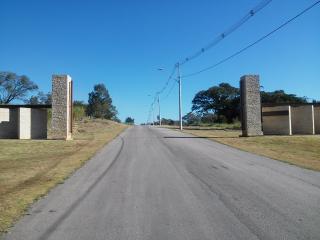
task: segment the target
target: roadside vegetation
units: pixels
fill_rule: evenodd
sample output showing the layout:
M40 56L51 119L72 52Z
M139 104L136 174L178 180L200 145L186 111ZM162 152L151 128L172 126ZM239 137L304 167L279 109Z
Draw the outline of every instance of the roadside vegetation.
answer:
M192 101L192 105L191 112L187 113L183 118L184 126L184 132L192 134L196 136L206 138L240 149L299 166L301 167L320 171L320 136L266 136L245 138L241 137L240 110L240 89L226 83L222 83L217 86L212 86L206 90L202 90L196 93ZM261 91L261 99L262 103L307 103L307 97L299 97L294 94L289 94L282 90L270 92ZM168 127L173 128L177 128L178 122L170 119L162 119L162 123ZM313 102L318 102L314 99Z
M134 118L130 117L128 117L126 118L124 123L130 125L134 125Z
M40 197L44 195L57 184L62 182L74 171L80 167L89 159L102 147L122 132L128 126L121 123L117 116L118 112L107 89L103 83L94 85L93 89L88 95L88 102L78 101L74 101L73 110L74 129L71 141L50 140L51 128L51 109L48 109L48 136L49 140L6 140L0 139L0 233L5 231L10 225L22 215L30 204ZM25 75L20 75L10 72L0 72L0 104L11 104L17 102L34 105L42 104L51 105L51 93L44 93L38 90L37 84L33 82Z
M24 141L18 140L0 140L0 232L4 232L18 217L22 215L30 204L40 197L45 195L49 190L57 184L61 183L73 172L80 167L101 148L124 130L127 126L113 121L100 119L84 119L75 123L75 130L72 141L48 140L28 140Z
M182 117L184 125L193 126L205 126L203 125L211 126L219 124L239 124L240 120L240 89L227 83L222 83L217 86L213 86L205 90L202 90L195 94L192 103L191 111ZM300 104L307 103L307 97L300 97L293 94L286 93L284 90L278 90L271 92L261 91L261 100L262 104L266 103L271 104L281 104L285 103L296 104ZM175 126L180 124L177 120L162 118L161 121L163 125ZM158 125L160 121L157 121L153 124ZM311 100L315 103L319 101Z
M320 171L320 135L305 135L283 136L269 136L247 137L240 137L241 133L241 130L236 130L237 126L233 124L216 124L218 125L206 126L185 126L183 132L191 134L195 136L204 138L234 147L239 149L257 154L263 156L278 160L301 167L317 171ZM175 126L165 126L174 129L179 129Z

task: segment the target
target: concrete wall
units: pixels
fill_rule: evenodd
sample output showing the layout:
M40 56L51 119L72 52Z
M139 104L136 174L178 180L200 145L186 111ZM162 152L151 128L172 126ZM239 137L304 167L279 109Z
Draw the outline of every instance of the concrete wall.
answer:
M53 75L52 80L52 135L53 139L71 139L71 135L72 127L71 123L72 119L72 90L71 77L67 75Z
M0 139L47 139L47 109L36 109L20 107L21 108L11 108L13 109L5 108L0 108Z
M314 118L315 128L315 132L316 134L320 134L320 106L315 106L314 109Z
M16 109L0 108L0 138L7 139L17 139L18 137L18 110Z
M264 107L262 108L263 116L263 122L262 120L263 128L263 133L266 135L292 135L291 118L291 107L289 106L276 106L274 107Z
M315 134L314 121L314 106L312 105L306 105L302 106L292 106L291 109L291 114L292 130L292 134Z
M261 112L261 105L260 90L259 75L246 75L241 77L240 81L241 103L241 108L242 130L242 136L253 136L262 135Z
M47 109L31 109L31 139L46 139L47 137Z
M18 126L19 139L31 139L31 108L19 108L18 110L19 114L18 119L19 117L19 128Z

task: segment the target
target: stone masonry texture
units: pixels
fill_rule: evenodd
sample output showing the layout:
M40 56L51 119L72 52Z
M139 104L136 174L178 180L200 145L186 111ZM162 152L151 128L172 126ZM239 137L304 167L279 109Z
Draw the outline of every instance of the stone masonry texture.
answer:
M242 136L256 136L263 135L262 129L261 116L261 105L260 90L259 75L243 75L240 80L241 104L241 108L242 130Z
M71 138L70 121L71 121L70 110L71 105L69 101L70 101L70 95L69 97L70 89L71 77L67 75L53 75L52 80L52 139L64 139L66 140Z

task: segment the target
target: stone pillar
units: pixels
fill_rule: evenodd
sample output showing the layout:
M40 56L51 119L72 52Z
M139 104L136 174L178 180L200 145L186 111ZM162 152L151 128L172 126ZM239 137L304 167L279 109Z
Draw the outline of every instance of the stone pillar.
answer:
M241 110L242 134L242 136L256 136L263 135L262 129L261 118L261 105L260 90L259 75L243 75L240 80L240 88Z
M62 139L67 140L71 139L72 135L72 106L73 102L72 97L72 81L70 75L53 75L52 80L52 139Z

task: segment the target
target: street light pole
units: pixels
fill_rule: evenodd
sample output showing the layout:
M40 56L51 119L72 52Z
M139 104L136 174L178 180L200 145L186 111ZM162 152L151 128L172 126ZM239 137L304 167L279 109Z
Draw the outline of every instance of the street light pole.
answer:
M162 124L161 119L161 115L160 102L160 98L159 94L161 93L158 93L158 100L159 114L159 126L163 125ZM163 68L158 68L158 71L162 71L165 69Z
M182 89L181 83L182 85L181 80L180 69L180 65L181 64L177 63L177 72L178 76L179 92L179 114L180 128L181 132L183 130L182 117L182 91L181 87Z
M155 125L154 114L154 105L152 108L153 122L153 127Z
M158 100L159 114L159 126L161 126L161 115L160 102L160 97L158 94Z

